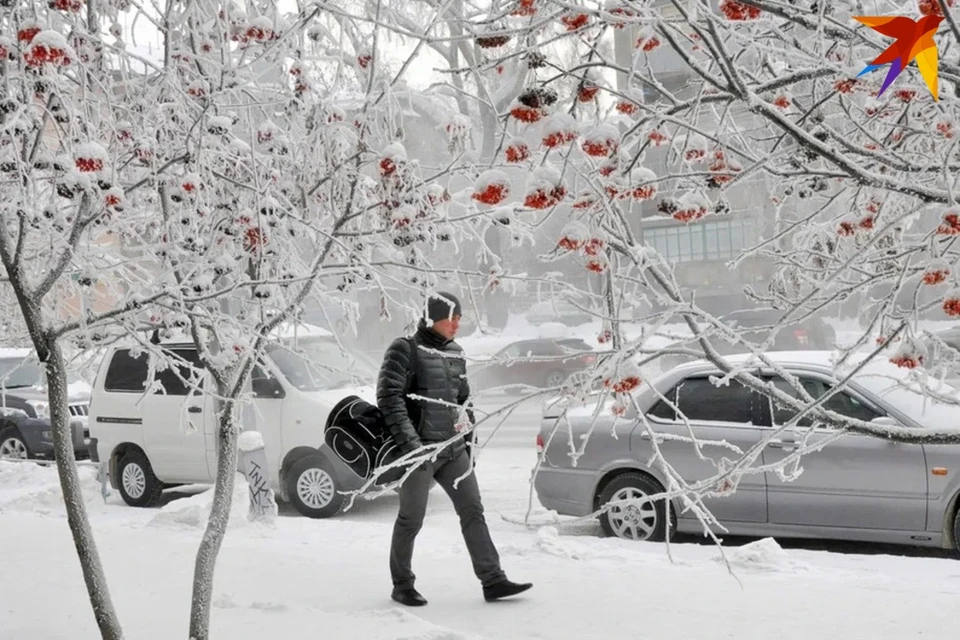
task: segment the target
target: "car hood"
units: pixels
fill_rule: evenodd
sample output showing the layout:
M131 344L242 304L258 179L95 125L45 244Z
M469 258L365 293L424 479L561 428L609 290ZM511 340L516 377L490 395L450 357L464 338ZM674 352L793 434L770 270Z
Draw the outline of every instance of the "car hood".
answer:
M323 405L330 406L334 405L344 398L354 395L372 404L376 404L376 389L372 386L365 386L361 387L346 387L329 390L313 391L301 391L300 394L307 399Z
M5 389L5 395L20 398L26 401L33 401L48 402L48 396L47 389L39 387L21 387L23 388ZM72 404L90 401L89 385L85 383L81 383L81 385L69 385L68 390L68 403Z

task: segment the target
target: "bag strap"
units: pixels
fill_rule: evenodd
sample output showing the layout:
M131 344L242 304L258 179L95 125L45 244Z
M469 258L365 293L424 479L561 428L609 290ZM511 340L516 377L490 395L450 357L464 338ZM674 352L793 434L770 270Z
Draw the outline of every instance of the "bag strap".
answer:
M419 357L418 352L419 348L416 340L413 336L407 338L411 348L411 356L409 362L409 368L407 379L407 387L406 392L409 393L414 389L413 381L416 375Z

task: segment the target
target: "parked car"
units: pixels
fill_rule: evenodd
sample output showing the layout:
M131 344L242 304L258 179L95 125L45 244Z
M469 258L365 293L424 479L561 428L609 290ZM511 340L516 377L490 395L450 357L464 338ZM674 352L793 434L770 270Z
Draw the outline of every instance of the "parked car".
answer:
M826 350L832 348L836 339L835 330L820 318L812 317L799 322L792 323L786 326L777 333L771 350L781 351L804 350ZM744 330L741 335L753 342L759 342L765 339L773 327L779 324L785 312L771 308L758 308L735 311L720 318L724 323L738 330ZM716 347L726 354L741 352L742 347L723 342Z
M953 358L960 358L960 328L952 328L950 329L937 332L934 335L946 345L951 350L957 352L950 355ZM945 381L952 386L956 387L960 387L960 368L955 366L952 370L948 372ZM934 341L930 340L928 346L932 350Z
M960 352L960 328L953 328L937 332L935 335L945 342L948 346L957 351Z
M788 482L773 471L743 475L735 491L704 498L704 504L732 535L841 539L955 548L960 537L960 445L897 444L884 439L836 431L807 420L767 441L754 466L776 464L797 449L799 440L809 434L808 445L835 438L822 449L802 456L802 474ZM718 470L709 460L739 458L726 444L745 452L770 436L774 426L782 425L795 414L734 381L717 387L708 378L720 372L705 360L679 366L653 382L653 387L674 403L689 421L689 428L702 444L702 451L675 436L689 437L688 427L649 386L636 393L637 404L655 434L667 436L658 445L666 460L685 481L693 483L716 476ZM659 466L650 463L653 452L650 433L630 411L614 425L610 410L602 413L593 427L594 406L575 407L567 411L573 442L592 428L594 433L574 468L566 454L570 436L566 420L557 421L558 403L547 409L537 441L540 450L549 439L534 486L542 505L564 515L587 516L611 501L642 497L662 492L667 483ZM899 425L917 432L938 427L957 427L960 408L926 399L920 391L902 386L908 373L886 361L871 362L852 378L847 389L826 400L825 407L844 415L885 425ZM667 515L663 501L611 508L599 517L605 533L638 540L663 540L667 534ZM814 398L820 396L837 383L828 352L778 352L767 354L778 365L793 375ZM670 504L671 529L686 533L702 532L701 523L677 501ZM793 390L770 370L756 372L790 394ZM735 356L732 363L742 363L747 356ZM554 425L559 429L550 440Z
M534 304L524 315L529 323L535 325L550 323L559 323L569 326L577 326L591 322L596 319L593 315L566 301L560 300L546 300Z
M47 391L45 387L45 374L33 351L29 349L1 349L0 354L0 458L29 459L53 459L54 453ZM87 417L89 402L89 387L68 371L68 405L71 416L71 429L76 460L89 458L89 435L87 427Z
M317 300L310 298L304 304L304 309L302 317L304 322L331 331L344 338L353 335L351 329L352 324L342 305L335 302L320 304Z
M579 339L534 339L514 342L497 352L490 361L477 365L476 373L471 376L471 387L475 390L480 390L504 386L527 385L549 388L560 386L573 374L593 366L597 359L596 355L587 343Z
M171 369L156 372L154 380L160 382L164 392L147 393L149 356L145 353L135 355L128 346L113 346L103 360L94 386L90 413L92 445L96 460L106 463L111 484L130 506L150 506L166 487L189 483L210 483L215 479L217 467L217 422L214 397L195 389L209 389L213 381L200 367L200 360L192 342L163 343L164 350L182 360L179 376ZM331 333L317 326L283 324L262 360L254 368L251 382L257 431L263 435L271 485L278 496L291 502L300 513L315 517L328 517L339 512L345 497L338 492L360 488L362 480L324 446L324 428L333 407L346 396L355 395L372 402L377 365L361 353L343 351ZM188 387L181 378L196 381Z
M815 317L791 323L779 329L768 351L816 350L828 350L833 348L836 340L836 332L832 327L821 319ZM722 323L736 331L745 339L754 343L761 343L768 338L772 328L779 325L785 312L772 308L755 308L735 311L718 318ZM722 337L712 335L709 341L719 354L726 356L746 352L742 344L732 344ZM661 366L664 371L688 361L692 358L682 356L668 355L661 358ZM674 346L688 346L699 350L699 344L692 339L676 342Z

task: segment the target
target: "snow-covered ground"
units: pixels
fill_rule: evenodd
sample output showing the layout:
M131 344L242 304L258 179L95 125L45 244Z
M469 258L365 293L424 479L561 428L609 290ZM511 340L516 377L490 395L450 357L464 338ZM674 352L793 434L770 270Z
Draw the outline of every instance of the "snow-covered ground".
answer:
M770 539L726 550L736 578L728 572L715 547L688 540L671 545L673 563L662 545L599 538L593 523L526 528L519 524L526 510L529 473L536 458L532 448L486 449L478 467L488 518L508 576L536 584L526 596L496 604L485 603L464 549L452 506L439 488L432 492L427 521L418 540L414 566L420 589L431 603L423 609L405 609L389 601L388 546L398 498L393 494L360 503L339 518L316 522L295 516L284 507L273 529L247 523L237 508L221 554L216 576L213 638L260 640L265 637L354 639L569 638L717 639L724 638L892 638L943 637L955 624L954 607L960 594L960 564L933 551L917 557L856 554L781 548ZM42 640L99 638L62 510L54 468L0 462L0 548L4 549L0 585L0 638ZM119 615L129 638L160 640L186 637L194 555L201 536L206 495L170 500L160 509L137 510L125 507L114 495L104 505L92 468L81 471L93 525ZM535 503L534 518L540 523L550 519Z
M486 604L470 567L451 505L440 489L435 489L415 558L418 586L431 603L423 609L403 609L389 600L388 546L398 500L393 493L371 502L360 500L350 512L331 520L313 521L298 517L285 505L274 528L250 524L244 518L246 483L239 482L232 523L217 567L212 637L245 640L269 636L432 640L470 638L770 638L909 638L931 636L953 626L952 606L960 594L960 564L943 552L914 550L908 558L895 548L826 545L810 542L781 546L769 539L726 548L732 576L715 546L688 539L671 544L672 562L663 545L600 538L597 523L574 523L545 512L534 499L531 527L521 525L526 512L540 401L526 402L498 432L482 455L478 468L489 522L510 578L535 582L535 589L514 601ZM75 639L98 637L67 526L54 468L0 461L0 548L5 550L0 577L0 638ZM92 467L81 467L85 495L113 595L128 637L157 640L186 636L194 556L209 507L209 494L181 490L170 495L159 509L138 510L126 507L115 493L104 503ZM516 340L538 337L577 337L595 345L599 324L532 326L514 317L506 330L496 335L476 334L459 339L470 358L481 360ZM853 322L832 321L840 343L850 343L860 330ZM640 336L640 325L625 326L628 341ZM494 411L499 401L485 397L479 408ZM684 326L663 327L663 332L682 334Z

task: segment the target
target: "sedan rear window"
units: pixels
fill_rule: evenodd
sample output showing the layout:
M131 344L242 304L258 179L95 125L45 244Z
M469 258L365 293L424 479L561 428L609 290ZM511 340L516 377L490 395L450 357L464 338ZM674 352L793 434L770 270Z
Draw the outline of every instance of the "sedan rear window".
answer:
M735 380L731 380L728 384L717 387L706 377L693 377L683 381L665 395L680 411L688 420L699 422L707 421L752 424L757 394ZM665 420L679 421L683 419L662 399L647 414Z
M578 339L564 339L557 342L562 347L582 351L593 351L592 347L582 340Z

